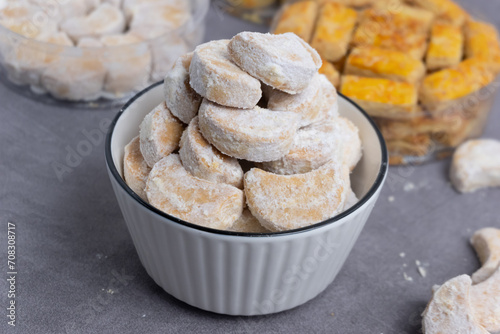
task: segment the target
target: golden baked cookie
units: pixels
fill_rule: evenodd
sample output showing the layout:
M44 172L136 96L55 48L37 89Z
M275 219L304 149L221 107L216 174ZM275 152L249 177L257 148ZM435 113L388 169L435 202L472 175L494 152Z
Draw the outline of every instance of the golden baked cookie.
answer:
M497 29L493 25L483 22L469 20L466 23L464 28L465 34L465 55L469 58L478 58L489 63L492 71L496 74L500 73L500 42Z
M404 82L398 82L380 78L370 78L347 75L343 75L341 82L341 93L352 99L368 112L372 116L396 119L408 119L417 115L417 111L418 91L416 86L412 84Z
M436 16L437 21L458 26L462 26L469 16L458 4L451 0L409 0L410 3L417 6L428 10L433 12Z
M314 33L311 42L311 46L316 49L320 53L322 57L332 62L340 60L346 54L357 19L357 11L337 3L326 3L321 9Z
M228 184L211 182L194 177L183 167L177 154L172 154L155 164L148 178L146 185L146 191L149 203L158 209L170 215L191 223L211 228L224 230L230 228L241 215L244 207L244 196L243 191Z
M273 33L280 34L290 32L294 33L305 41L307 42L310 40L315 24L318 8L316 1L302 1L294 3L288 4L283 7L279 21ZM301 16L299 21L296 16Z
M390 80L407 82L414 84L419 82L424 76L426 72L425 65L419 60L409 55L399 51L387 50L375 47L360 47L352 50L347 59L344 73L347 74L365 77L385 78Z
M491 71L488 64L479 58L469 58L454 67L442 70L428 75L424 78L420 91L420 100L424 107L434 115L438 115L456 102L455 100L469 95L490 84L494 80L495 76Z
M454 25L439 23L435 23L432 28L429 46L427 51L426 60L427 68L430 70L437 70L458 65L463 58L464 38L461 28Z

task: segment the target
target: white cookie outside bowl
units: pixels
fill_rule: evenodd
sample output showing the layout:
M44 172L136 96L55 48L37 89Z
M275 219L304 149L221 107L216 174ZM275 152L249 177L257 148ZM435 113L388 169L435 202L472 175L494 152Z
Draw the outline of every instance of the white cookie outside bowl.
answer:
M364 156L352 174L353 188L360 200L355 206L338 216L311 226L286 232L263 234L251 234L216 230L194 225L159 211L145 202L128 187L122 178L124 148L138 133L139 125L146 114L163 100L162 83L157 83L143 91L126 104L113 121L106 140L106 159L109 176L120 207L142 264L155 282L171 295L193 306L217 313L233 315L260 315L278 312L298 306L317 296L332 282L340 270L366 222L378 198L388 172L388 159L385 144L377 128L364 111L344 97L339 95L340 114L348 118L359 127L364 149Z

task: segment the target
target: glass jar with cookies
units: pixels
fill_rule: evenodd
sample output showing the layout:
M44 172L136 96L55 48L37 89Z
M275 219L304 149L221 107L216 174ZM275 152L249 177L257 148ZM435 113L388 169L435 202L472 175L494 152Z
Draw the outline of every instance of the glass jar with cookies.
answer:
M285 4L275 17L272 27L274 33L294 32L312 45L324 59L321 70L339 90L343 94L364 108L377 122L386 140L393 164L420 163L448 156L461 142L481 135L498 90L497 78L500 71L500 42L497 30L493 25L476 19L457 3L451 0L345 0L337 1L318 0L314 1L301 1Z

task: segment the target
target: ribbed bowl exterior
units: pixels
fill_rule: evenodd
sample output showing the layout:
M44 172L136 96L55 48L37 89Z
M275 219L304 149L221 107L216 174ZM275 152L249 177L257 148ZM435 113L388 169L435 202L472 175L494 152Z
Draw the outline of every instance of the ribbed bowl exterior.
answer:
M110 174L110 179L128 228L141 261L150 276L169 294L191 305L205 310L223 314L236 315L258 315L278 312L298 306L315 297L331 283L339 272L368 218L379 195L380 189L360 208L337 222L318 228L294 234L263 237L249 237L217 234L193 229L169 220L146 208L129 195Z

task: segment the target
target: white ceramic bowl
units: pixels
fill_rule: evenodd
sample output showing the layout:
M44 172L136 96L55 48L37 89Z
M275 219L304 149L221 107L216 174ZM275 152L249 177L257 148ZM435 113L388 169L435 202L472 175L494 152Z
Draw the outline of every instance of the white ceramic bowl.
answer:
M122 177L122 163L125 145L138 134L139 125L146 114L164 100L161 83L157 83L140 93L121 110L110 127L106 142L106 159L110 179L128 228L141 261L149 275L169 294L195 307L214 312L232 315L255 315L268 314L293 308L306 302L318 295L333 281L349 254L375 204L387 174L388 160L384 142L376 127L364 111L344 97L339 98L340 113L358 125L364 148L364 156L352 175L353 189L361 200L354 207L338 216L311 226L291 231L266 234L249 234L215 230L188 223L164 213L146 203L127 186Z

